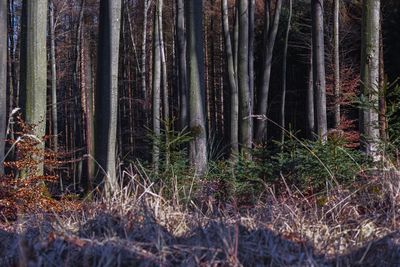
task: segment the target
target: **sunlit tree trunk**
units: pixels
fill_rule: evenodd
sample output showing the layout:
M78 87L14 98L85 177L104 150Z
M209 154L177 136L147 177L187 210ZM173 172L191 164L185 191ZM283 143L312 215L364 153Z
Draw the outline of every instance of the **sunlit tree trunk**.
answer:
M324 35L323 8L323 0L311 0L312 18L312 35L313 75L314 98L315 118L315 125L318 136L323 140L326 140L327 136L327 124L326 101L326 88L325 65Z
M313 66L312 53L312 49L310 50L309 61L309 71L308 75L307 94L307 108L306 112L307 122L306 128L307 126L307 138L311 140L314 136L315 132L315 123L314 104L314 100L313 79Z
M377 157L379 137L379 117L378 113L379 107L379 87L380 35L380 0L363 0L362 33L361 76L362 96L366 104L361 112L360 128L362 135L362 147L369 156Z
M121 17L121 0L101 0L100 5L100 17L99 32L97 88L95 106L96 131L95 152L95 157L101 167L100 174L106 177L105 184L106 192L110 193L116 190L117 186L116 161L117 129L118 107L118 72L119 48Z
M0 59L0 176L4 174L4 167L3 165L5 153L6 126L6 122L7 106L6 101L7 93L6 95L7 79L7 33L8 29L7 24L7 0L0 0L0 41Z
M143 20L142 39L141 63L141 84L142 96L146 106L147 100L148 102L147 89L146 73L147 69L147 34L148 16L148 12L150 7L151 1L152 0L144 0Z
M24 112L26 123L35 125L33 134L40 139L44 138L46 127L46 102L47 80L47 58L46 41L48 0L39 0L33 1L25 0L24 3L26 10L26 28L22 28L26 44L21 48L26 51L22 51L23 56L21 64L23 64L22 73L24 83L22 88L24 96ZM43 175L43 159L38 158L37 175ZM44 141L37 146L44 152ZM43 155L43 152L38 153Z
M187 4L186 11L188 52L188 71L189 93L189 105L190 129L194 137L190 145L190 159L191 165L195 170L197 176L205 174L207 167L207 144L206 127L205 104L204 65L203 38L202 26L203 16L202 14L203 6L202 0L189 0L185 2Z

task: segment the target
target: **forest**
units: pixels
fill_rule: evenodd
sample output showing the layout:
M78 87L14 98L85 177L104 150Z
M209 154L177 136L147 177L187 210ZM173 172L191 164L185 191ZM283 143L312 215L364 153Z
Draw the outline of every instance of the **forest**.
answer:
M400 266L400 0L47 0L0 0L0 266Z

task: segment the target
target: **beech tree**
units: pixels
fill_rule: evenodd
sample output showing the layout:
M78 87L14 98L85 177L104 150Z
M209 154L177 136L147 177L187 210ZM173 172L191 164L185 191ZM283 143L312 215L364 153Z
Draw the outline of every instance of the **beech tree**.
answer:
M268 102L271 75L272 61L273 51L279 24L281 10L282 4L282 0L276 0L275 10L276 11L272 12L270 0L265 0L264 20L264 36L263 47L264 45L263 57L262 74L260 83L260 87L258 88L257 109L256 115L267 116ZM267 136L267 121L263 119L256 120L255 138L259 143L265 140Z
M27 123L35 126L33 134L40 139L44 138L46 127L46 106L47 78L47 51L46 46L47 24L48 0L36 0L38 1L23 0L23 14L24 18L22 28L22 37L23 41L21 45L21 84L24 103L24 116ZM38 158L37 175L43 175L43 160ZM42 141L38 146L43 152L44 144Z
M0 39L2 40L0 43L0 176L4 174L4 170L3 163L5 159L5 151L6 127L6 121L7 107L6 103L7 93L7 49L7 34L8 30L7 25L7 0L0 0Z
M379 108L379 78L380 46L380 0L363 0L362 32L361 75L362 97L366 105L365 104L361 111L360 127L362 135L362 146L367 154L375 157L377 153L377 147L380 136L379 133L379 116L378 112Z
M98 54L98 63L97 86L96 99L95 103L96 107L95 122L96 133L95 150L95 158L98 162L101 168L99 171L101 175L105 176L105 187L107 192L111 192L115 190L117 185L116 162L117 123L118 111L118 71L119 49L121 14L121 0L100 0L100 12Z
M237 73L235 72L233 52L230 34L229 25L228 4L228 0L222 0L221 2L222 20L224 36L226 57L227 61L228 77L230 92L230 137L231 153L232 155L237 154L239 150L238 148L239 138L238 140L239 128L238 126L239 122L238 120L239 116L239 108L238 104L239 100L238 94L237 79Z
M247 149L251 149L252 144L251 113L251 99L249 69L249 0L239 0L239 5L238 9L239 15L239 30L238 53L238 74L239 96L239 142L243 148L242 151L246 152Z
M318 136L324 140L326 140L327 136L327 124L326 101L326 88L325 65L324 35L324 25L323 18L324 20L323 9L323 0L312 0L311 3L312 25L312 52L313 60L312 64L313 68L313 77L314 99L315 125Z
M205 102L204 71L204 56L203 47L202 16L203 4L202 0L189 0L185 2L186 6L187 36L188 48L187 46L189 94L189 108L190 126L193 136L190 146L190 161L193 168L194 166L197 175L203 175L207 169L207 144L206 125Z

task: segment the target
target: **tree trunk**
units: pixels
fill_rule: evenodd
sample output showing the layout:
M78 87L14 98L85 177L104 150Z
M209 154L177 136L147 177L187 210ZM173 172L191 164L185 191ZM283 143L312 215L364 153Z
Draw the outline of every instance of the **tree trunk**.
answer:
M58 125L57 102L57 73L56 66L55 43L55 36L54 13L54 0L51 0L50 3L50 41L51 51L50 49L51 59L51 102L52 104L51 108L52 114L53 145L53 149L57 154L58 148Z
M142 41L141 62L141 83L142 95L144 102L145 108L147 105L148 98L147 95L147 88L146 75L147 63L146 59L147 41L147 33L148 15L148 11L150 7L151 0L144 0L143 23Z
M324 43L323 4L323 0L311 0L312 28L312 43L313 65L313 81L315 104L315 124L318 137L325 141L327 137L327 125L326 102L326 88L325 65L325 56Z
M251 149L252 144L251 117L251 100L249 84L249 9L248 11L249 4L249 0L239 0L239 7L238 11L240 15L239 20L238 65L238 74L239 96L239 140L242 147L242 153L249 157L248 149Z
M153 91L152 94L152 112L153 132L155 139L153 142L152 160L153 164L153 167L157 172L159 168L160 151L159 147L161 140L161 132L160 128L161 114L161 108L160 110L161 102L161 66L160 31L159 26L160 6L161 5L157 4L154 15L153 32L153 64L152 87ZM160 4L160 0L156 1Z
M334 46L334 85L335 103L334 112L335 110L334 122L335 128L338 128L340 124L340 120L341 114L340 110L341 108L340 103L341 105L340 96L340 69L339 46L339 16L340 4L340 0L334 0L334 16L333 14L334 20L333 24Z
M278 29L281 10L282 0L277 0L272 24L271 25L270 18L272 17L269 13L270 7L269 0L265 0L266 15L265 20L264 39L265 37L264 43L265 47L264 52L261 81L259 91L258 89L257 115L263 116L267 116L268 103L268 99L270 83L272 62L273 51L276 37ZM267 120L263 119L257 119L256 122L256 130L255 137L258 142L262 142L266 140L267 136Z
M176 24L177 44L178 56L177 54L178 64L178 69L180 102L180 128L183 129L189 126L188 88L187 79L187 72L186 49L186 38L185 17L185 13L184 0L176 0L177 19Z
M313 68L312 49L311 47L309 58L310 56L309 62L310 60L309 69L308 79L307 90L307 129L307 139L312 140L314 136L315 132L315 122L314 105L313 78Z
M254 60L255 38L255 0L249 0L249 56L248 54L249 60L249 77L250 111L250 127L249 125L251 140L253 137L253 124L254 118L252 117L253 113L254 97L254 81L255 77L254 64Z
M361 77L362 95L368 106L364 107L361 113L360 128L363 136L362 141L362 148L367 154L374 157L377 157L379 137L379 117L378 113L379 107L379 64L380 58L379 54L380 48L380 0L365 0L363 3L362 36Z
M7 85L7 35L8 29L7 24L7 0L0 0L0 39L4 41L0 41L0 176L4 174L4 167L3 165L5 153L6 126L6 122L7 106L6 101L7 93L6 95Z
M282 126L281 133L281 138L282 144L284 143L285 135L285 107L286 103L287 71L287 52L288 48L289 36L291 26L292 12L292 0L289 0L289 14L286 31L285 36L285 40L283 53L283 57L282 62L283 60L282 69L282 89L281 110L281 128Z
M205 105L204 67L204 61L202 23L203 18L202 13L203 5L202 0L189 0L185 3L187 4L186 12L188 47L188 70L189 92L189 105L190 129L194 137L190 145L190 158L191 166L194 167L196 176L204 175L207 169L207 143L206 128Z
M96 116L96 127L95 157L101 168L100 173L106 176L105 185L106 192L111 193L116 190L118 184L116 170L116 153L118 106L118 71L119 49L121 14L121 0L101 0L100 5L99 43L98 50L98 68L96 100Z
M24 112L26 122L35 126L33 134L41 140L42 140L45 134L46 126L46 102L47 80L47 60L46 41L47 19L48 4L47 0L43 0L31 1L25 0L24 3L26 10L26 27L23 32L26 44L23 48L25 51L21 53L26 57L20 63L24 65L22 74L24 81L24 86L22 89L24 92L24 102L25 100ZM39 155L36 175L43 175L43 155ZM44 148L44 142L41 142L38 146L40 150L39 154L43 154Z
M238 125L239 111L238 100L239 102L238 94L238 90L236 82L236 76L233 58L233 54L231 41L229 28L228 1L226 0L222 0L221 3L223 31L224 33L225 47L227 64L228 74L228 78L230 90L230 108L231 112L230 117L230 136L231 152L231 156L235 156L239 151L238 146L239 141L238 138Z

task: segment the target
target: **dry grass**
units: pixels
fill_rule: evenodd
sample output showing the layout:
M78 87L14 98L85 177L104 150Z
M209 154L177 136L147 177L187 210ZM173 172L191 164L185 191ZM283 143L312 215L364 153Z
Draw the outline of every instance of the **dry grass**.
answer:
M189 205L178 205L164 199L160 190L144 175L137 175L133 171L124 173L124 179L131 181L111 197L84 203L76 210L61 212L19 215L17 222L2 223L0 233L0 266L277 266L400 266L400 234L399 230L400 192L400 175L396 170L386 171L372 171L361 176L358 183L348 188L339 188L317 196L305 197L291 190L278 196L270 188L266 188L265 195L254 207L237 207L233 204L218 209L212 202L206 203L192 199Z

